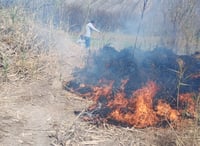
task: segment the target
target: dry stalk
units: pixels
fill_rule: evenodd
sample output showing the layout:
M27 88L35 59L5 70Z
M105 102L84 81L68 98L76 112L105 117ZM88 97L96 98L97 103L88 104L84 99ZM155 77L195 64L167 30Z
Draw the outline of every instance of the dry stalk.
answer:
M175 135L178 141L178 145L183 146L185 146L184 142L182 140L180 136L179 138L179 136L174 128L174 127L168 120L167 118L166 120L172 131Z
M177 109L179 109L179 101L180 89L183 84L182 81L185 70L184 68L184 64L183 60L179 59L177 60L179 67L179 71L177 72L178 76L177 92Z
M177 89L177 95L176 93L177 99L177 110L179 107L179 100L180 90L181 86L189 86L189 85L182 82L183 80L189 77L190 76L184 77L185 70L186 72L186 66L185 68L184 63L182 59L177 59L178 67L179 65L179 70L168 69L176 73L178 78L178 82L176 87Z
M197 102L196 107L196 109L195 107L197 115L195 117L194 130L193 128L194 133L193 131L192 145L194 146L199 144L197 142L199 131L199 125L198 127L199 123L198 125L200 119L198 118L200 118L199 115L199 110L200 106L199 108L200 96L200 92L199 95L197 97L196 104Z

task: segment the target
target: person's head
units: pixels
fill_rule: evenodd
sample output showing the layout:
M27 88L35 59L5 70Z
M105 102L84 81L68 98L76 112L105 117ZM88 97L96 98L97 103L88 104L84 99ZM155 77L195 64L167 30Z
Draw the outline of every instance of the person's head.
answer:
M93 20L91 20L90 23L95 24L95 21Z

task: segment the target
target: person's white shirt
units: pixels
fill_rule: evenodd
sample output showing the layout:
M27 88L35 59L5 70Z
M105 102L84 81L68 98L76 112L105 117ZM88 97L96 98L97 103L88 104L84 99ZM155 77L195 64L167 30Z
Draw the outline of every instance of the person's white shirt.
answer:
M95 28L93 24L91 22L87 24L86 27L86 31L85 36L87 37L91 37L91 31L93 30L97 32L101 32L96 28Z

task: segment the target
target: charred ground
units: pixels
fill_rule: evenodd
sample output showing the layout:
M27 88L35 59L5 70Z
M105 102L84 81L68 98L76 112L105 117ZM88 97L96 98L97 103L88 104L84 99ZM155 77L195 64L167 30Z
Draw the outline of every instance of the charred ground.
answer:
M110 81L114 81L113 90L117 90L120 89L122 79L123 80L128 80L125 86L125 92L127 97L132 94L133 91L138 89L142 87L146 82L150 81L154 81L158 84L159 88L159 92L156 96L157 98L168 97L169 99L177 97L177 90L180 82L182 83L179 92L182 93L193 92L198 93L200 81L199 77L198 79L194 76L200 74L200 63L199 59L194 56L196 55L176 55L172 50L165 48L156 48L151 51L146 51L130 47L131 48L126 48L120 51L115 50L115 48L109 46L105 46L97 52L89 56L88 64L83 68L79 69L75 69L73 74L75 79L69 83L69 87L76 88L81 84L85 84L93 86L100 86L105 83Z

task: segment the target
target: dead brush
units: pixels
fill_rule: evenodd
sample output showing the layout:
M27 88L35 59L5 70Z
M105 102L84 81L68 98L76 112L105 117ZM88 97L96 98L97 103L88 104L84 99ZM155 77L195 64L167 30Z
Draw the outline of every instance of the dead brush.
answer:
M2 17L0 19L1 24L0 33L0 42L1 40L0 49L0 73L1 75L0 80L3 81L7 81L11 80L14 81L24 79L38 78L38 76L41 72L42 67L45 65L40 62L41 56L44 56L44 52L46 53L50 46L46 45L45 44L46 39L41 39L38 34L37 31L35 23L31 20L28 19L24 13L20 10L12 10L7 9L9 10L0 11L0 14L2 14Z
M4 54L3 56L3 53L0 52L0 66L1 76L0 80L2 78L3 81L7 81L8 78L7 73L8 75L8 70L9 66L7 58Z

